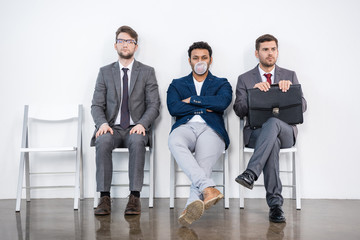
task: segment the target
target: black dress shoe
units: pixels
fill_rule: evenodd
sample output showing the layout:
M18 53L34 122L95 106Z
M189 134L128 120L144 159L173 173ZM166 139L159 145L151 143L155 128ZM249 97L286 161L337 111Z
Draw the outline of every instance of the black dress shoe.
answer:
M246 170L236 178L235 181L245 187L251 189L253 189L255 176L254 175L253 173L248 170Z
M269 216L269 220L272 222L277 223L282 223L286 221L286 219L284 215L284 213L281 207L277 205L270 208Z

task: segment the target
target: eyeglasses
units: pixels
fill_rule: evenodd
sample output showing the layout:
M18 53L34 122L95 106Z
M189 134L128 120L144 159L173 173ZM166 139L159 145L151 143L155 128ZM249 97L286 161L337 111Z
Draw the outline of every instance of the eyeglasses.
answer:
M136 41L132 39L116 39L116 43L120 44L124 44L126 42L128 44L132 44L136 45Z

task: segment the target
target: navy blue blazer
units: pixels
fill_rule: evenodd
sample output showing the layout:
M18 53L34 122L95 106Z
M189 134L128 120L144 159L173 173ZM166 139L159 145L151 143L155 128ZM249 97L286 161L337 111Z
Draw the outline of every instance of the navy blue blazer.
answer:
M221 136L225 143L225 148L226 150L230 142L229 138L224 125L223 114L224 112L231 102L232 98L232 87L226 78L219 78L212 75L209 70L208 75L203 84L200 96L197 96L196 90L194 85L192 72L187 76L178 79L174 79L170 85L167 92L167 105L169 112L172 116L176 117L176 121L172 127L171 131L172 131L179 126L186 123L195 115L200 115L210 127ZM182 102L183 99L190 98L190 104ZM212 110L214 112L207 112L206 109Z

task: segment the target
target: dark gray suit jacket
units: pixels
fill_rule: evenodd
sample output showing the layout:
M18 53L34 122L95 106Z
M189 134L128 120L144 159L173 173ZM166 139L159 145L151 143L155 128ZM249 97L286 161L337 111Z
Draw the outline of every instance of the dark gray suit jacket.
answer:
M255 68L239 76L236 89L236 98L234 103L233 108L236 114L241 118L245 117L248 113L248 109L247 90L253 88L255 84L262 82L262 80L259 72L258 65ZM274 83L279 83L280 80L290 80L294 84L299 84L297 77L295 72L280 67L276 65L275 68L274 79ZM247 123L244 129L244 145L248 144L252 131ZM302 97L303 112L305 112L307 107L307 103L304 97ZM297 136L298 131L296 126L293 126L294 136L295 141Z
M157 81L155 76L155 72L153 68L134 60L133 66L131 74L129 94L129 109L131 117L135 124L140 124L144 126L148 132L151 126L151 125L158 116L159 114L160 100ZM91 107L91 112L95 125L95 129L94 134L91 140L91 146L95 146L95 133L103 123L108 123L110 127L114 126L120 108L121 94L120 88L121 90L120 70L118 61L101 68L98 75Z

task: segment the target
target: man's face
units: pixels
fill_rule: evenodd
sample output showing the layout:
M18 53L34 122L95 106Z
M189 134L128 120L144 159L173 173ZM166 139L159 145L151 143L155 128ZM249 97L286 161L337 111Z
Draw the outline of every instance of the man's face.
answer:
M120 58L125 59L131 59L134 55L135 51L136 51L138 46L134 43L128 43L125 41L121 42L123 43L115 43L115 45L114 46ZM124 40L133 40L135 41L128 33L122 32L117 36L118 41L119 39Z
M256 50L255 54L256 56L259 60L261 65L268 68L274 66L277 60L278 56L278 49L275 41L270 41L261 43L260 44L259 50Z
M195 64L201 61L203 61L207 63L207 71L203 74L202 75L206 74L209 68L211 63L212 63L212 57L209 56L209 51L206 49L193 49L191 53L191 57L189 58L189 62L194 73L194 68Z

